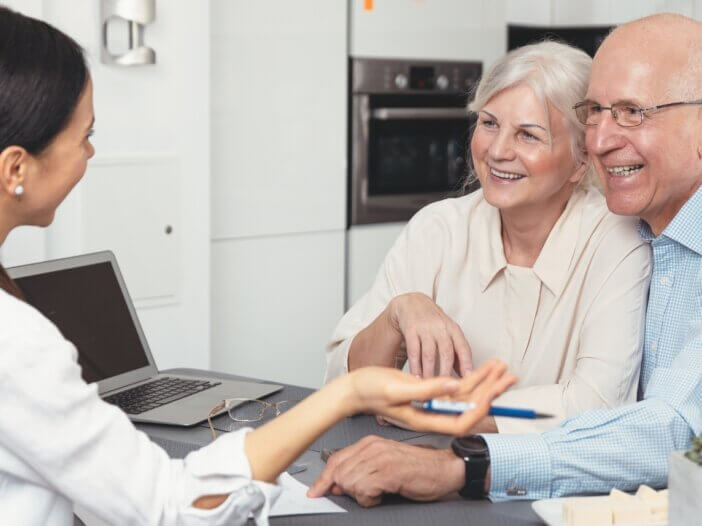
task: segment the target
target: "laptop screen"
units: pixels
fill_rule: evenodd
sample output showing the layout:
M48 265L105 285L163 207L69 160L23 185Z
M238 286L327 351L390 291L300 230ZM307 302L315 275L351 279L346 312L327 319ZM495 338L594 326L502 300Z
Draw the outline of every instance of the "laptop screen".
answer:
M105 262L18 278L14 280L26 296L26 300L57 326L65 338L73 343L78 351L78 362L82 369L82 378L89 383L98 381L150 365L147 358L111 264Z

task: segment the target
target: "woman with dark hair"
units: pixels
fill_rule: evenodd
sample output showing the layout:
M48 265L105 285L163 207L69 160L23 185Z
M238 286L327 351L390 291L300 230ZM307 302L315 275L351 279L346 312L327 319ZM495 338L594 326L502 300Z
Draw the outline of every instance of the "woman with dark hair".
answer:
M245 429L227 434L182 460L171 459L143 433L136 430L123 412L99 399L96 385L82 381L75 349L46 318L22 300L21 293L0 266L0 397L0 507L4 524L71 525L74 502L111 524L161 524L244 523L251 512L259 523L266 523L268 510L280 490L273 484L280 472L336 421L360 411L371 411L391 417L417 428L460 434L486 414L490 401L515 380L495 361L461 382L445 379L421 380L391 369L370 367L339 379L256 430ZM0 7L0 244L16 225L50 225L57 207L83 175L94 150L89 140L94 122L91 81L80 47L70 38L49 25ZM458 417L430 415L413 408L408 402L448 395L475 400L477 408Z

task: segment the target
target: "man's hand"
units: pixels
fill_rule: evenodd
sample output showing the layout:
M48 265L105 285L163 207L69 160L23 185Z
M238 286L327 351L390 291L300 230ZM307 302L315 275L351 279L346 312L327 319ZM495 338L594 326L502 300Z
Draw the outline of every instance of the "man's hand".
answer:
M355 498L362 507L369 507L379 504L384 493L399 494L410 499L424 501L434 500L463 487L465 476L464 462L449 450L408 445L374 436L368 436L356 443L332 455L320 477L310 488L307 494L311 497L319 497L330 491L335 495L347 494Z

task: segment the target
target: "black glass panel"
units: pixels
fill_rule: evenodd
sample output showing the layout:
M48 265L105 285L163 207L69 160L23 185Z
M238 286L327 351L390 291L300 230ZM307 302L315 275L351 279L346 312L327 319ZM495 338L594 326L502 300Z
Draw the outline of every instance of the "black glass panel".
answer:
M529 44L539 42L546 39L562 41L581 49L591 56L593 56L601 43L611 30L613 26L591 26L569 27L551 27L508 25L508 50L509 50Z
M385 121L373 120L370 125L369 170L369 195L379 195L448 192L457 190L466 174L466 159L471 121L467 119L443 120L423 120L398 119Z

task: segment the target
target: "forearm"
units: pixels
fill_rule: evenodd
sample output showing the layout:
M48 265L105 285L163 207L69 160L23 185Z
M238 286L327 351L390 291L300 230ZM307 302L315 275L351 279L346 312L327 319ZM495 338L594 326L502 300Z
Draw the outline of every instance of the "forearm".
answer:
M436 472L444 481L444 486L437 498L440 498L447 494L459 491L465 486L465 461L456 455L449 449L439 451L440 459L436 467Z
M543 432L555 428L565 420L586 411L618 407L635 401L636 391L634 377L638 378L638 365L631 360L617 361L613 359L607 364L605 360L583 359L569 376L564 377L559 383L544 385L535 385L513 389L503 394L494 401L494 405L522 407L533 409L538 412L552 415L554 417L536 420L527 420L502 417L495 418L500 433L520 433ZM494 432L481 429L476 432Z
M354 412L351 397L350 382L348 377L342 377L328 384L273 420L253 431L247 436L245 449L251 468L253 480L274 481L278 475L312 444L316 438L330 428L338 421Z
M372 365L390 367L397 367L396 358L401 351L401 345L403 341L402 334L391 325L387 308L367 327L358 333L353 339L348 356L348 370L351 371L358 368Z
M613 410L590 411L570 420L561 427L540 435L484 435L489 447L491 462L490 496L494 501L508 498L533 499L557 497L581 493L605 493L615 486L621 489L635 489L642 483L661 488L666 483L668 454L673 450L686 448L694 434L683 418L668 404L659 399L648 400Z
M338 421L353 412L350 396L350 383L348 375L331 382L274 419L246 435L244 450L250 466L252 479L269 482L273 482L283 470L305 451L312 442ZM193 504L197 508L210 509L221 505L229 495L209 495L198 498Z

